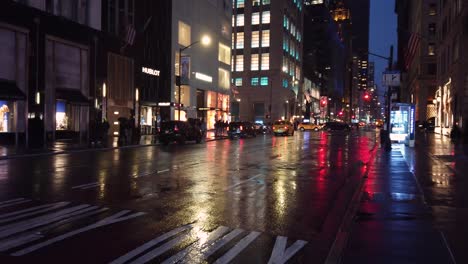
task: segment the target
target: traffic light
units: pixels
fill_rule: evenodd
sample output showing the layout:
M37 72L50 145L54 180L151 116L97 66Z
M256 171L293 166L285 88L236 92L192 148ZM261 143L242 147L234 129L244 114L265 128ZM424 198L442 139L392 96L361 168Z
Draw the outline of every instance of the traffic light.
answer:
M320 103L322 107L325 107L327 105L327 101L324 97L324 99L322 99Z
M343 111L340 111L339 114L339 116L343 116Z
M369 100L370 98L369 94L366 93L364 96L365 101L366 100Z

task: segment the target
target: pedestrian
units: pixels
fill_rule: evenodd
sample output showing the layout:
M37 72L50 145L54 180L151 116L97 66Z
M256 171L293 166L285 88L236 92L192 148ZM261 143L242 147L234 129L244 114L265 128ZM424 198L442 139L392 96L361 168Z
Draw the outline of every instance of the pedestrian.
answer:
M130 144L134 144L135 140L135 120L133 112L132 112L129 119L128 118L127 131L127 142Z
M101 136L102 144L104 147L107 146L108 140L108 132L110 127L109 123L105 117L103 121L101 128L102 126L101 133L102 133Z
M119 117L121 118L118 118L119 124L119 135L118 139L119 145L123 145L127 144L127 128L128 122L127 118L123 117Z
M207 125L203 118L202 117L200 124L200 128L202 132L202 138L206 138L207 129Z

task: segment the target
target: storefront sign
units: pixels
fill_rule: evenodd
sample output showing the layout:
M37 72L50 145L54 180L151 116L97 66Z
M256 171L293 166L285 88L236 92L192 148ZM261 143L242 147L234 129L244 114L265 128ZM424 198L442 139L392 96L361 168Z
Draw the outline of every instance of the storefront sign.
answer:
M181 62L180 69L181 72L180 77L180 81L181 85L187 85L189 84L190 74L190 56L185 55L187 56L182 56L180 59L180 64Z
M195 78L203 81L211 83L212 81L212 77L208 75L203 74L198 72L195 72Z
M153 69L145 67L142 67L142 72L150 75L156 76L160 76L160 71L158 70Z

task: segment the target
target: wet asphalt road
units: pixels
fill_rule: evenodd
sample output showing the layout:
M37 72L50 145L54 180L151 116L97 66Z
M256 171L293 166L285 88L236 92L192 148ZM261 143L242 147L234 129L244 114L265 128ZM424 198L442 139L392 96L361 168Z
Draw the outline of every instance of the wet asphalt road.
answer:
M266 263L270 260L293 263L322 263L326 258L349 202L366 170L365 164L370 158L375 139L375 132L328 133L324 132L305 132L289 137L273 137L268 135L238 140L221 140L199 144L175 145L77 153L0 161L0 263L126 263L159 263L166 260L170 263L182 262L191 263Z

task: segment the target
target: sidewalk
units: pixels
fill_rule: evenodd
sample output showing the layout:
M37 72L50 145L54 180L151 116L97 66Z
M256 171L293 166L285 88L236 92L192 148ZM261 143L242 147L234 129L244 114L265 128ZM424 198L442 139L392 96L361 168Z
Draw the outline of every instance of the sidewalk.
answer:
M423 193L400 149L394 144L391 152L385 152L382 148L377 151L376 159L369 172L368 177L364 183L362 196L359 203L359 208L351 228L347 244L342 255L341 262L348 263L454 263L444 235L434 227L432 211L430 207L426 205Z
M102 146L92 147L88 144L82 144L70 141L57 141L43 149L26 149L21 147L9 146L0 146L0 160L10 159L14 158L34 156L53 155L76 152L93 151L101 151L122 148L131 148L160 145L159 143L154 135L142 135L138 144L119 146L117 137L110 137L109 141L106 146ZM207 131L205 142L217 140L226 139L227 136L216 137L214 131Z

